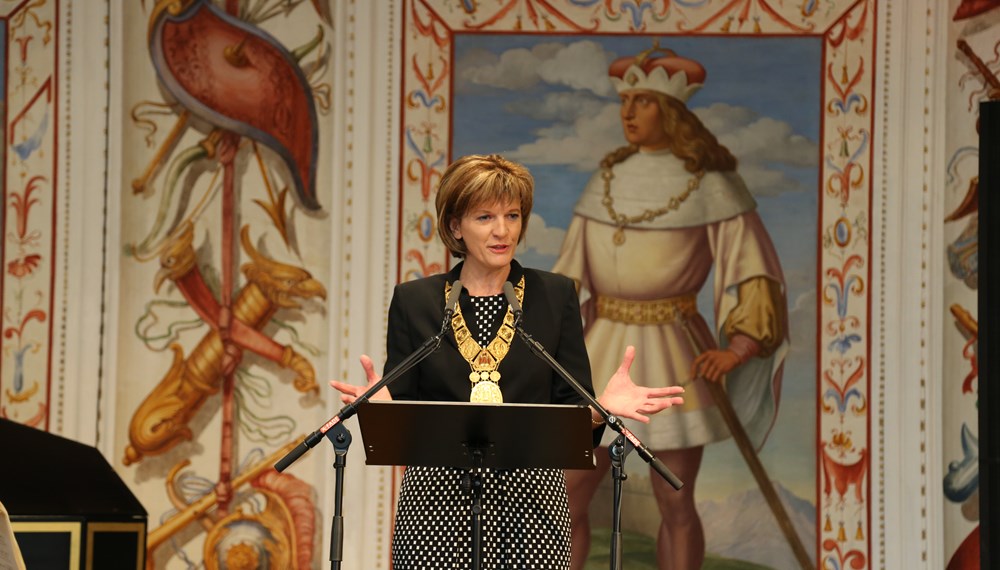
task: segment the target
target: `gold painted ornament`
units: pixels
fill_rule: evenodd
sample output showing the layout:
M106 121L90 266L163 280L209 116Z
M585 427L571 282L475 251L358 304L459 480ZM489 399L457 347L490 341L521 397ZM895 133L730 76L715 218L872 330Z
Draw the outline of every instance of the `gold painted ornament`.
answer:
M666 206L653 210L644 210L641 214L630 216L620 213L614 208L614 199L611 194L611 181L615 177L610 168L605 168L601 175L604 182L604 189L602 201L611 219L617 228L612 237L614 245L619 246L625 244L625 227L643 222L649 222L672 211L678 210L691 194L699 188L704 171L699 171L689 180L685 191L678 196L671 197Z

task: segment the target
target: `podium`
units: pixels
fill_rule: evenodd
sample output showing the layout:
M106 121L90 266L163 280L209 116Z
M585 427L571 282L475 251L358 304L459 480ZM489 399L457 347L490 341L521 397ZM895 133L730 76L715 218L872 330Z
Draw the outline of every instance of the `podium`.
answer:
M471 497L470 516L472 531L472 570L478 570L482 563L482 481L479 468L506 469L549 468L556 469L591 469L595 468L590 408L586 406L389 401L385 402L365 402L357 409L368 465L434 466L467 469L461 487Z
M8 512L12 529L27 568L144 568L147 512L101 454L93 447L0 418L0 439L4 456L0 476L0 498Z

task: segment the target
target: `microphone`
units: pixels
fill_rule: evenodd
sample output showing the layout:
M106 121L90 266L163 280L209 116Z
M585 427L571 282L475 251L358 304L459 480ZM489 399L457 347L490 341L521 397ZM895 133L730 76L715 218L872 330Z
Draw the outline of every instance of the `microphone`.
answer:
M460 280L455 280L452 284L451 290L445 304L445 320L447 321L451 319L455 312L456 306L459 300L462 288L462 284Z
M519 323L523 315L523 311L520 303L517 298L514 288L510 281L505 281L503 285L503 291L507 301L510 306L514 316L514 322Z
M443 336L449 326L452 317L456 311L456 307L458 303L462 288L461 281L456 279L453 283L445 304L444 316L441 325L439 336Z

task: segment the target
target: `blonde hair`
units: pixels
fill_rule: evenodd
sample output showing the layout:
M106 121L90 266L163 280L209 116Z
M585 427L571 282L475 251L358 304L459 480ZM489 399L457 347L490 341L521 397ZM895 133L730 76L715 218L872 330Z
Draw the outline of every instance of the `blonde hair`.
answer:
M714 171L734 171L737 167L737 160L726 147L720 144L714 134L709 131L695 114L689 110L685 104L676 98L657 92L651 92L657 99L663 118L663 125L668 137L668 149L676 156L684 161L686 170L692 173ZM617 149L605 156L601 163L602 168L609 168L639 151L636 145L629 145Z
M467 251L464 241L453 237L451 225L453 221L462 219L467 212L481 205L514 202L520 205L522 225L518 243L525 237L533 201L534 179L523 165L507 160L496 154L486 155L468 155L455 160L445 171L440 181L435 201L437 216L437 230L439 237L453 256L464 257Z

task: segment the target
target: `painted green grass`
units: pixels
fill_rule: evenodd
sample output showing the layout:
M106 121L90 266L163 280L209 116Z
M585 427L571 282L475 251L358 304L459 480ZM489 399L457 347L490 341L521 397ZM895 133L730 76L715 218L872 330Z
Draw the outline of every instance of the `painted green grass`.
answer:
M623 555L622 568L629 570L657 570L655 554L655 540L640 534L623 532ZM608 570L610 563L609 555L610 545L610 528L592 528L591 551L585 567L586 570ZM713 556L708 553L701 570L770 570L766 567L747 562Z

